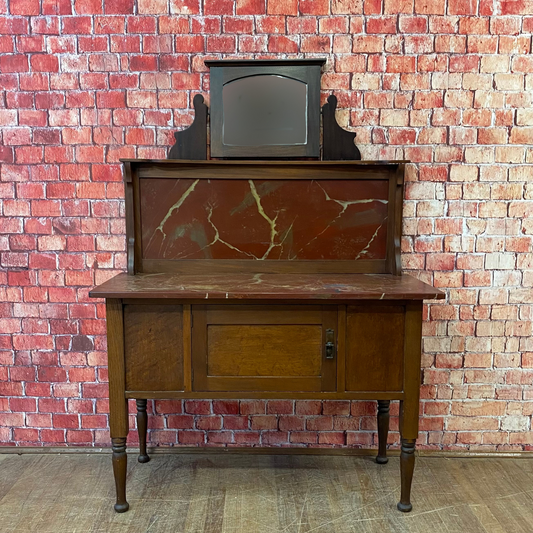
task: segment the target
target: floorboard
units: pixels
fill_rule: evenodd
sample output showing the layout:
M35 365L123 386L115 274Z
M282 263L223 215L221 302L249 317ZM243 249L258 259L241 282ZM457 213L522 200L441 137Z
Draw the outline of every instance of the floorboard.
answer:
M124 514L113 513L114 487L109 454L52 455L11 455L0 455L0 530L4 533L170 533L429 533L533 533L533 458L450 458L418 457L414 478L412 503L415 509L408 515L395 510L399 492L399 459L393 456L387 465L376 465L370 457L339 456L187 455L154 455L150 463L142 465L131 454L128 473L128 496L130 511Z

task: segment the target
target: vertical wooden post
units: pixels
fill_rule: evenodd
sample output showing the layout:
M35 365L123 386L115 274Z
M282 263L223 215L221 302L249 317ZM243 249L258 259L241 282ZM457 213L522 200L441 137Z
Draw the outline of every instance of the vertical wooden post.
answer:
M138 462L142 463L146 463L150 461L150 457L148 456L146 448L147 436L147 399L136 399L137 413L137 425L139 441L139 447L140 449L138 458Z
M388 460L386 453L387 440L389 428L390 412L390 400L378 400L378 412L377 416L378 434L378 454L375 461L379 464L386 464Z
M400 417L401 451L400 461L401 477L401 497L397 508L403 512L409 512L412 508L410 497L412 480L415 463L415 446L418 435L420 379L422 320L422 313L423 305L422 301L414 301L406 304L405 336L404 353L405 362L404 367L404 399L400 404Z
M106 299L107 336L108 342L109 389L110 407L110 426L113 454L112 458L116 489L116 503L114 507L116 512L126 512L130 506L126 500L126 483L127 465L126 442L129 428L128 419L127 399L125 397L124 335L123 316L123 308L121 299Z

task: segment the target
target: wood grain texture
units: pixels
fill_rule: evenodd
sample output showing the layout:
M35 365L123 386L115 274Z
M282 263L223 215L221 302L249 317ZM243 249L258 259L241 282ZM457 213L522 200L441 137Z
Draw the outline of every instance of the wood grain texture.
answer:
M337 342L337 392L346 391L346 305L339 305L338 308Z
M277 325L209 325L207 331L208 344L207 367L209 376L234 376L249 377L266 376L275 377L298 376L319 376L321 372L322 346L322 325Z
M415 439L418 437L419 417L418 411L419 405L421 368L421 343L420 341L422 333L422 302L409 302L406 306L405 324L404 353L405 366L404 377L404 385L405 399L401 404L400 419L402 438L409 439Z
M183 389L183 329L182 325L183 317L182 306L174 305L137 305L125 304L124 309L125 357L126 389L130 391L141 390L165 390L174 391Z
M365 305L361 306L349 306L347 310L346 382L346 391L373 391L403 391L404 341L404 333L405 325L404 306L394 306L372 307Z
M326 329L335 329L337 324L337 309L333 306L307 306L281 306L228 305L224 306L193 306L193 318L192 351L195 374L194 390L223 391L326 391L335 390L336 375L336 361L327 359L324 352Z
M127 236L127 271L129 275L133 275L136 273L135 264L135 219L134 210L133 187L132 171L130 162L125 162L124 167L125 203L126 232Z
M113 512L114 486L108 471L109 456L93 454L59 455L0 455L0 509L3 533L72 532L76 530L86 532L167 533L173 531L187 533L370 533L530 533L533 520L533 459L455 459L418 457L412 499L415 509L409 516L396 512L399 481L399 457L391 457L387 466L376 465L370 457L327 456L188 455L154 455L150 463L143 465L131 460L128 468L130 512L121 515Z
M191 342L192 316L191 305L185 304L187 305L183 305L183 373L184 391L189 392L192 390L192 365Z
M123 310L122 301L118 299L106 299L106 319L108 339L108 366L109 372L110 428L111 437L122 438L126 438L128 433L128 415L127 404L124 393L125 389L124 333L123 314Z

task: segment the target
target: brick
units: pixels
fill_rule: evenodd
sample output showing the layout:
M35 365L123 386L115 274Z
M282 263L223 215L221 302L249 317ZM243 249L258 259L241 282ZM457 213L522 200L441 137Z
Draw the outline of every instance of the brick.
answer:
M19 15L32 16L39 15L40 11L39 0L10 0L10 15Z
M283 36L278 36L274 35L269 37L268 46L268 51L274 53L298 53L298 42L287 37Z
M267 6L267 15L291 15L295 16L298 15L298 0L266 0Z
M429 14L444 15L445 11L445 0L415 0L415 6L414 4L415 13L424 14Z
M277 429L278 425L278 420L276 416L270 415L255 415L251 417L251 426L252 430L272 430Z
M354 36L353 43L353 47L352 51L355 53L382 53L384 49L384 38L380 36Z
M28 57L22 54L6 54L1 56L0 57L0 72L4 73L15 72L25 72L29 70Z
M448 15L477 15L477 8L478 0L448 0Z
M387 59L387 72L397 72L401 73L406 72L415 72L415 67L416 61L415 57L410 57L406 56L402 57L389 56Z
M119 14L134 14L134 0L107 0L104 4L104 10L105 14L112 14L110 15Z

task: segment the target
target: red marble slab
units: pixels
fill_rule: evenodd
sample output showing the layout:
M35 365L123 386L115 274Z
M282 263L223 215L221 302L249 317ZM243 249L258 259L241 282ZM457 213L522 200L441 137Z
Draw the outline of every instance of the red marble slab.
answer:
M191 274L158 273L133 275L120 274L93 289L90 293L90 297L121 298L150 298L200 300L339 300L401 300L442 299L445 295L440 291L408 275L396 276L385 274L263 274L242 273L199 275Z
M156 260L201 259L298 260L361 260L386 259L388 195L389 181L382 179L348 180L338 179L317 180L185 179L140 178L140 213L142 233L142 258Z

